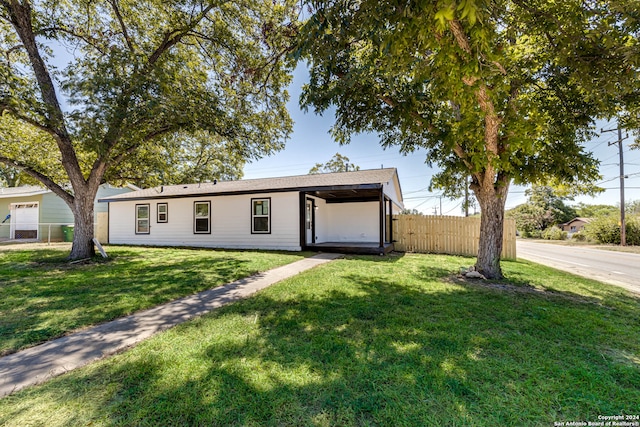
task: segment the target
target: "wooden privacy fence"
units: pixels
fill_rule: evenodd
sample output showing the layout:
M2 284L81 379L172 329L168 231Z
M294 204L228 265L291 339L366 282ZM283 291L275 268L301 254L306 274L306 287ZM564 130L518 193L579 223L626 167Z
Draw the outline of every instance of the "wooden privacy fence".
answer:
M399 215L394 218L393 237L395 250L403 252L435 253L460 255L477 256L480 233L480 218L472 217L434 216L412 215ZM516 259L516 228L514 219L504 219L504 229L502 259Z

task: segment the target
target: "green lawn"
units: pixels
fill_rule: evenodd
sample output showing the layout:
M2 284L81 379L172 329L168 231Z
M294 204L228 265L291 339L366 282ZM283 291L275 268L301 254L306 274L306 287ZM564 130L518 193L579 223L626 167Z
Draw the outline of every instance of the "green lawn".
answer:
M162 333L133 349L0 400L0 425L72 425L117 426L141 425L336 426L550 426L563 421L598 421L598 415L638 414L640 398L640 300L625 291L526 262L506 262L502 265L510 280L488 285L459 282L452 273L472 263L472 259L428 254L384 257L349 257L306 272L271 287L254 296Z
M89 263L68 264L65 260L70 246L53 249L7 250L0 247L0 355L11 353L90 325L107 321L244 277L301 259L305 254L271 252L221 251L189 249L125 247L107 247L110 259L97 258Z

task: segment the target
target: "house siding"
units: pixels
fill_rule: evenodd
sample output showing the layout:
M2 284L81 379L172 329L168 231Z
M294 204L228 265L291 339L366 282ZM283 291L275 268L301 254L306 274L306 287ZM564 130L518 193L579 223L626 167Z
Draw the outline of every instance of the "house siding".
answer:
M62 224L74 224L74 218L72 213L68 206L63 200L53 193L47 193L42 195L42 201L40 213L40 223L42 223L40 230L41 233L39 237L42 240L50 240L54 241L63 240L62 228Z
M327 216L326 242L378 242L380 230L379 213L379 202L361 202L359 203L332 203L326 204Z
M0 199L0 223L4 220L10 212L10 205L16 203L33 203L37 202L39 206L39 211L38 215L42 218L43 206L43 194L38 194L36 195L32 195L21 197L16 197ZM11 219L8 219L4 224L0 224L0 239L10 239L10 227ZM43 232L39 229L39 233Z
M299 200L297 192L259 194L261 198L271 197L271 234L251 234L251 200L255 195L212 196L206 197L201 196L170 199L150 199L144 203L149 203L151 214L149 234L135 235L135 205L142 203L134 201L111 203L109 215L109 242L113 244L125 244L171 246L190 246L219 248L301 250L299 242ZM211 202L210 216L211 220L210 234L194 234L194 202ZM157 223L157 203L168 203L168 223Z
M587 223L583 221L577 220L576 221L572 221L568 223L563 225L563 230L568 232L573 233L580 231L582 231ZM574 228L572 231L572 227Z
M394 213L399 212L403 209L403 204L400 197L401 193L398 180L395 179L391 181L383 184L383 191L386 196L390 198L393 203L393 207Z

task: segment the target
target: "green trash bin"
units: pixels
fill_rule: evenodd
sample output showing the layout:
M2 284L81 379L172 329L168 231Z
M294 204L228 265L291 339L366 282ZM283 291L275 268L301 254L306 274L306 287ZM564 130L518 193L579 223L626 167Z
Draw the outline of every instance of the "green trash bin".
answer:
M63 240L66 242L73 242L74 236L74 225L62 225Z

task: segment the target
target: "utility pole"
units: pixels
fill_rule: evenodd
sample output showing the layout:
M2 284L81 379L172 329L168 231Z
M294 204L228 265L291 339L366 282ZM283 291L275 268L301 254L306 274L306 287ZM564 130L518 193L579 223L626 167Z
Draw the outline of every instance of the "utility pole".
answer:
M620 228L621 226L620 235L621 240L620 245L622 246L626 246L626 232L625 209L624 182L625 177L624 174L624 165L622 141L628 137L622 138L622 130L618 122L617 130L618 134L618 140L607 144L610 146L618 143L619 154L620 178ZM617 129L613 129L607 130L601 129L601 132L611 132Z

